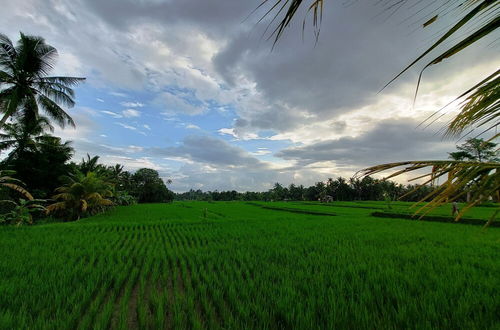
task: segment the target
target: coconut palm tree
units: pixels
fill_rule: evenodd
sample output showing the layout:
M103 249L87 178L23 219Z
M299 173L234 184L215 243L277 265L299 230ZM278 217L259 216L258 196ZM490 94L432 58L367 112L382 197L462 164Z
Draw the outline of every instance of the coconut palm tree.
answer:
M68 124L75 127L73 119L59 104L69 107L74 106L74 92L72 88L86 78L58 76L47 76L54 66L58 51L53 47L45 43L43 38L35 36L29 36L22 33L16 47L6 35L0 33L0 109L2 116L0 123L0 129L13 114L21 115L27 121L37 120L41 108L48 117L62 127Z
M386 179L402 174L430 167L428 174L413 179L425 179L423 184L418 185L416 189L426 184L435 182L441 177L446 177L446 181L421 201L431 198L431 201L418 211L428 212L440 205L458 199L467 189L473 196L471 202L456 217L456 222L471 207L494 196L500 201L500 164L496 162L478 162L447 160L427 160L423 161L409 161L378 165L360 171L361 176L371 175L395 168L404 167L386 178ZM436 50L446 42L450 42L452 46L446 47L429 61L425 63L418 79L415 95L416 98L423 72L429 67L455 55L497 30L500 25L500 15L498 0L466 0L448 1L444 0L437 5L435 15L422 24L424 28L439 20L442 13L455 13L455 20L440 38L408 65L382 88L383 89ZM480 135L490 132L500 124L500 70L497 70L458 96L454 101L462 100L459 114L450 122L445 131L445 137L459 136L466 130L480 130ZM274 12L274 16L270 24L278 20L277 26L272 30L270 37L274 37L274 46L294 19L299 9L306 6L313 16L313 25L318 36L325 0L274 0L270 9L265 13L264 17ZM388 9L392 10L412 1L410 0L390 0L384 2ZM445 107L436 112L425 121L434 120ZM496 209L488 224L500 213L500 209ZM270 0L264 0L259 7L269 4ZM500 133L496 133L487 142L499 137ZM457 41L451 40L461 33Z
M82 157L82 161L78 164L79 170L81 172L86 175L88 172L92 172L96 173L101 172L106 169L103 165L98 163L100 157L96 155L96 156L92 157L91 158L89 154L87 154L87 159L83 158Z
M107 182L97 174L93 172L88 172L84 174L80 172L68 177L65 185L56 189L57 194L52 197L57 201L47 207L47 212L66 216L71 220L79 220L82 216L95 214L102 211L106 208L113 205L113 202L107 198L113 196L112 192L113 188L112 184Z
M8 123L3 126L3 133L0 133L0 151L8 149L12 149L7 159L7 162L25 151L37 151L41 138L46 130L53 131L53 127L46 117L40 117L32 121L26 122L19 121L12 123Z

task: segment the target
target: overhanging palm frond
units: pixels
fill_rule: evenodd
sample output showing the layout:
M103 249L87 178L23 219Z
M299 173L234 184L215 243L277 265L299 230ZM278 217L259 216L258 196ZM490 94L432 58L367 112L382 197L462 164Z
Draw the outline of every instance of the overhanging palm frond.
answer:
M277 10L268 27L284 12L284 15L277 25L272 31L269 38L274 38L273 47L278 41L287 27L289 26L296 14L298 9L301 8L304 3L309 2L308 11L313 13L313 26L315 29L316 38L319 34L323 11L324 0L276 0L272 6L264 15L261 20L272 13L275 10ZM257 9L265 5L271 1L269 0L263 0ZM306 18L303 21L303 31L305 28ZM286 5L288 5L288 7L285 12Z
M379 165L364 169L357 173L358 176L367 176L391 170L398 169L394 172L383 179L386 180L402 174L424 169L429 169L426 174L417 176L409 180L424 180L414 189L418 189L425 185L434 183L440 178L444 177L445 181L441 184L432 192L423 198L420 202L430 201L426 203L417 210L415 214L425 215L437 207L454 201L469 193L471 201L456 216L455 221L459 221L462 216L466 212L472 207L482 202L492 199L498 202L500 201L500 163L494 162L475 162L453 161L443 160L441 161L429 160L423 161L410 161L391 163ZM489 225L495 218L499 210L495 210L494 214L485 225Z
M459 98L465 98L462 103L460 113L452 120L448 126L445 136L456 136L460 134L466 129L474 127L483 129L483 133L490 131L500 124L500 70L498 70L466 93ZM492 138L498 138L497 134Z
M476 20L480 20L482 15L495 8L498 4L496 0L482 0L478 5L471 10L427 49L408 65L384 86L382 90L388 86L411 68L421 61L426 56L439 46L445 42L465 25ZM455 55L481 38L489 34L498 28L498 17L495 17L492 21L486 24L482 23L478 29L467 34L465 38L453 47L449 48L440 55L426 65L422 71L429 66L440 62L444 59ZM469 1L462 1L462 5L465 4L471 6L478 1Z

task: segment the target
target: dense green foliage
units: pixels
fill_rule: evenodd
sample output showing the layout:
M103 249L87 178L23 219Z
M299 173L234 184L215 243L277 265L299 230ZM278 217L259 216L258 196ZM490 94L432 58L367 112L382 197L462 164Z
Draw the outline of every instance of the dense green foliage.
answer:
M16 177L25 183L32 194L37 198L41 198L46 199L52 196L56 188L63 184L62 177L72 172L74 168L68 163L72 156L74 151L69 142L63 142L60 138L46 134L38 137L30 143L30 147L19 150L13 150L9 155L0 165L3 168L16 170Z
M84 173L78 172L67 177L67 184L56 189L57 194L52 197L56 202L48 206L47 210L51 213L58 215L65 219L71 220L75 220L79 219L83 216L96 214L103 211L108 207L113 205L113 202L108 198L113 196L112 185L94 172L90 172Z
M0 223L10 224L18 226L25 225L29 225L33 224L34 220L33 216L39 215L40 216L44 214L46 210L44 206L37 203L44 202L37 200L27 200L21 199L17 202L10 200L5 200L1 201L1 204L8 204L8 212L3 214L0 217Z
M164 328L253 328L257 329L296 328L304 329L359 328L464 328L487 329L497 327L500 321L498 295L500 263L498 245L500 230L496 228L483 229L479 226L377 218L368 216L372 211L386 207L385 203L337 202L330 204L308 203L261 203L278 209L271 210L241 202L177 202L172 204L147 204L116 208L106 213L74 223L60 223L18 228L0 226L0 278L0 328ZM333 216L294 213L279 208L289 208L337 214ZM493 208L479 207L471 212L473 217L482 217ZM403 208L405 204L396 202L393 208Z
M156 170L145 168L143 168L136 171L131 177L132 188L130 192L140 203L171 202L174 198L174 194L168 189Z
M179 193L175 196L177 200L222 201L242 200L247 201L326 201L329 196L331 200L340 201L368 200L377 201L393 200L403 197L402 201L419 201L435 188L431 186L427 186L423 189L415 190L416 185L404 185L391 181L386 181L374 179L370 177L365 177L362 179L353 179L347 180L339 176L336 180L331 178L324 182L317 182L314 186L306 187L300 185L290 184L287 188L279 183L275 183L273 188L265 192L245 192L241 193L236 191L212 191L204 192L200 190L193 190L183 193Z
M489 141L485 141L479 138L470 138L464 143L457 147L458 151L449 153L449 158L456 160L460 160L484 162L496 162L500 161L499 155L499 151L497 147L497 143Z

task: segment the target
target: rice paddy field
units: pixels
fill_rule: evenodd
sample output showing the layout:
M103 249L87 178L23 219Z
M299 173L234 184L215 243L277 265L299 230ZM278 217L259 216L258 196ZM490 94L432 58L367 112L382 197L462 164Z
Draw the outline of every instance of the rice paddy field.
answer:
M500 228L491 227L485 230L481 226L375 217L371 213L386 207L385 203L370 202L314 203L176 202L172 204L148 204L114 208L105 214L71 223L50 223L27 227L0 227L0 329L7 329L250 329L320 329L342 328L360 329L433 328L500 329ZM478 207L468 216L485 220L494 208ZM408 212L408 203L394 203L390 212ZM435 211L440 215L449 215L449 207Z

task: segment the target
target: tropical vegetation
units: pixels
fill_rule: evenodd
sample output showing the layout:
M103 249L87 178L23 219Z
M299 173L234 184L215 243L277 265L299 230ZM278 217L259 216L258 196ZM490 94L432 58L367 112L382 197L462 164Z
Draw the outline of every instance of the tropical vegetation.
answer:
M57 50L40 37L21 34L16 46L6 35L0 34L0 105L2 116L0 120L0 152L7 153L0 163L0 186L10 188L1 192L3 200L0 210L0 222L10 224L32 224L34 218L40 218L47 214L60 217L66 220L75 220L104 211L115 205L129 205L137 202L167 202L173 200L173 195L155 170L141 169L134 174L124 171L124 165L107 166L98 163L99 156L88 156L78 164L70 161L74 155L74 150L70 142L50 134L54 131L52 121L62 127L66 125L76 126L73 119L61 106L71 107L75 104L73 87L82 82L84 78L49 75L55 64Z

